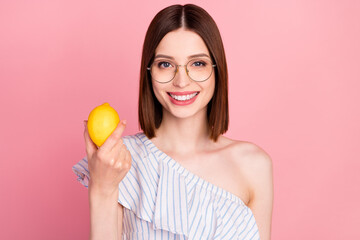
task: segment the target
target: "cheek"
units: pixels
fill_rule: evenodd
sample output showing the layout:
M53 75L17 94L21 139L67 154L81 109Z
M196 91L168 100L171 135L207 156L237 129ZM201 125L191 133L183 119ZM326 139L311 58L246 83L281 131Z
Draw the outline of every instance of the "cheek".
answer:
M207 81L207 85L206 87L208 90L208 94L210 98L211 99L214 94L215 88L215 79L213 78L212 77L208 83Z
M161 93L162 91L161 86L158 85L158 83L154 83L153 81L152 85L153 83L153 91L155 96L160 103L162 103L162 98Z

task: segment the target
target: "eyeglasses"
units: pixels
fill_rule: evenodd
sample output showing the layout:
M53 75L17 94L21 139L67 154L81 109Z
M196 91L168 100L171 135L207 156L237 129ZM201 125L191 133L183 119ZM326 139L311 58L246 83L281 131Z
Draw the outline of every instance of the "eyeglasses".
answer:
M167 60L158 60L153 62L150 67L147 68L150 72L151 75L154 80L160 83L167 83L171 81L175 78L176 74L181 66L185 67L187 75L193 80L197 82L201 82L205 81L209 79L213 71L213 69L216 65L211 62L210 60L202 58L197 59L193 59L189 61L186 65L178 65L171 61Z

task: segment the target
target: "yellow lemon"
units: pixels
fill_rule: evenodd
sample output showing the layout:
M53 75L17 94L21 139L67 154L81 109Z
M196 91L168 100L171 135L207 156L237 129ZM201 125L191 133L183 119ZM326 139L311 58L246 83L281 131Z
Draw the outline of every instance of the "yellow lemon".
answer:
M105 141L112 133L115 129L120 121L119 116L115 109L110 106L108 102L94 108L90 113L88 119L87 126L90 137L95 144L100 147Z

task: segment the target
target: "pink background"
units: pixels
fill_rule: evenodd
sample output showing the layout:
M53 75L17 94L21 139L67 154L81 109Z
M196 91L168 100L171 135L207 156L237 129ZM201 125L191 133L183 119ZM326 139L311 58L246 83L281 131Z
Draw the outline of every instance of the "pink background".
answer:
M256 143L272 156L274 168L275 195L272 238L283 240L325 239L359 239L360 209L359 175L360 119L360 1L309 0L205 1L192 1L205 8L217 22L223 38L229 67L230 127L227 136ZM150 21L159 10L173 3L188 3L184 1L157 0L147 1L102 1L88 0L24 1L2 0L0 4L0 134L0 239L88 239L89 219L87 190L77 182L71 167L85 155L83 136L83 123L92 108L107 101L129 122L125 134L138 133L137 109L139 67L143 40Z

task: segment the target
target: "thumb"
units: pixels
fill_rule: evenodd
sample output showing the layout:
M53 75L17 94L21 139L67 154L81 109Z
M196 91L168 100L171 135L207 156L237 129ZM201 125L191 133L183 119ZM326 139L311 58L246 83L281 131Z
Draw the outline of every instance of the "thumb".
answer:
M84 124L84 136L86 151L86 153L88 157L89 160L95 152L96 152L98 148L94 142L91 139L89 135L87 126L87 122L85 119Z

